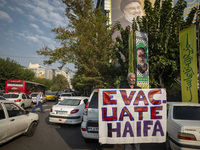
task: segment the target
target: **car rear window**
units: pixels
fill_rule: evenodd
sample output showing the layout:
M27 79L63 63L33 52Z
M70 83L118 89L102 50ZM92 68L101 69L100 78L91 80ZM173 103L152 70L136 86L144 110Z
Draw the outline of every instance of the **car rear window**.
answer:
M9 98L18 98L19 95L17 94L6 94L2 97Z
M75 106L78 106L79 105L81 100L77 99L66 99L62 100L59 104L60 105Z
M89 104L89 108L98 108L98 92L94 92L94 93Z
M31 97L37 97L38 94L31 94Z
M200 107L192 106L174 106L173 111L173 115L174 119L187 120L200 120Z
M48 93L45 95L56 95L53 93Z

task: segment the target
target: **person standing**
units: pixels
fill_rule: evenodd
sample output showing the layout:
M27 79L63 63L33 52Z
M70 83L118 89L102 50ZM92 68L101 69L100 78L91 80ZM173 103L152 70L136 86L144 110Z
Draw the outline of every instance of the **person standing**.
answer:
M137 86L136 83L136 77L134 73L130 73L127 75L127 79L128 83L121 87L122 88L137 89L141 89L141 87ZM140 150L140 144L136 143L138 144L124 144L124 150Z
M37 107L39 106L40 108L41 113L44 113L42 106L41 99L42 92L39 92L39 93L36 98L36 104L34 108L33 108L31 112L34 112Z

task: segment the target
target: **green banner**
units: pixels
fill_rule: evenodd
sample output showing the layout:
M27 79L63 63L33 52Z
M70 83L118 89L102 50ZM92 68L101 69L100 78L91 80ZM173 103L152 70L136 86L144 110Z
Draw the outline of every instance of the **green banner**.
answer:
M144 89L147 88L149 88L149 72L148 55L148 34L144 32L135 31L136 35L136 65L137 81L137 86L138 86Z
M188 28L183 30L179 33L180 49L180 54L181 80L182 99L183 102L187 102L198 103L198 98L197 79L197 59L196 40L196 31L195 26L192 26Z

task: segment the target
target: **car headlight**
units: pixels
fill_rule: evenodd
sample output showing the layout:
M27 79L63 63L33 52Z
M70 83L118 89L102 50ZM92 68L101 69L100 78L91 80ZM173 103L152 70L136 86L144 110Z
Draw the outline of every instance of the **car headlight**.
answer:
M179 139L188 140L192 140L196 141L196 137L192 134L186 133L178 132L178 135L177 135Z

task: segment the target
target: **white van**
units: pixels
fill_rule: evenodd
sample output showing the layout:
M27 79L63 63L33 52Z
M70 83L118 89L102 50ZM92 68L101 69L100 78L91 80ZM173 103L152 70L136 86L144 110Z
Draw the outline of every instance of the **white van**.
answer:
M81 132L85 142L87 143L91 140L99 139L98 128L98 89L95 89L90 96L90 97L86 106L84 110L83 117L83 121L81 125Z

